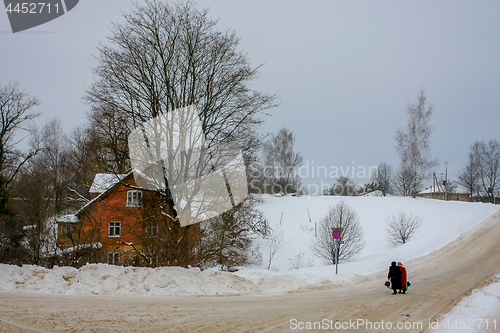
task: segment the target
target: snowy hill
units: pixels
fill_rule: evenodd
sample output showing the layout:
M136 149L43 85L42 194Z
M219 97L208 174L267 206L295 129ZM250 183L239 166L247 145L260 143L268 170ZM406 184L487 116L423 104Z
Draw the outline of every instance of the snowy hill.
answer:
M324 284L351 281L357 277L386 269L393 260L404 262L431 253L457 238L460 234L478 228L480 223L498 210L498 206L488 204L456 202L395 197L285 197L264 196L265 201L260 207L273 228L279 223L282 213L285 232L283 251L272 261L272 270L266 270L268 262L269 239L254 239L254 246L259 247L263 255L263 261L259 266L242 269L236 273L219 272L215 270L186 269L175 267L167 267L154 269L110 266L102 264L85 266L78 270L70 267L62 267L51 270L33 266L18 266L0 265L0 291L26 291L88 295L117 294L152 295L259 295L278 294L297 289L312 287ZM365 247L354 261L339 265L339 274L335 276L335 267L325 265L311 254L310 245L314 235L314 222L319 222L329 208L342 200L355 209L358 214L364 234ZM410 212L422 217L422 224L413 238L405 245L394 247L386 240L386 217L401 211ZM290 263L299 255L304 266L313 266L290 270ZM412 272L411 265L408 269L410 281Z
M260 208L265 214L272 227L276 226L283 212L283 223L286 227L285 236L286 245L282 254L272 266L281 272L288 270L288 259L295 257L301 251L306 254L309 260L313 260L317 266L323 264L319 259L312 257L310 246L314 233L314 222L318 223L326 214L329 208L342 201L352 207L358 214L364 234L365 246L355 262L343 264L342 272L356 272L365 274L383 269L394 260L402 262L428 254L442 247L456 238L463 232L478 224L498 210L498 206L488 204L433 200L420 198L414 199L406 197L334 197L330 196L312 197L283 197L265 196L265 202ZM414 213L422 218L422 225L416 232L414 238L403 246L394 247L386 240L386 219L392 214L400 211ZM268 247L266 240L257 240L264 255L262 268L266 267ZM308 210L312 221L309 223Z

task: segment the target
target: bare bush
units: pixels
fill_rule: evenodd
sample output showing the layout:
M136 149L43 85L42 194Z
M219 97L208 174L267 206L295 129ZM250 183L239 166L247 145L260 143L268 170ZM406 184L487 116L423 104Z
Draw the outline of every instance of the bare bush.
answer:
M364 245L362 229L357 214L353 208L348 205L343 200L334 207L330 207L326 216L320 221L318 229L318 236L314 238L311 247L313 254L322 259L329 264L336 264L336 242L332 236L333 230L338 229L342 230L341 238L339 240L345 242L340 246L338 258L339 263L348 261L353 258L356 254L360 252Z
M387 219L387 238L393 245L404 244L411 239L415 232L421 225L421 219L419 216L404 212L399 212L398 214L394 214Z
M306 260L304 251L300 251L295 257L291 258L288 259L289 264L288 266L289 270L299 269L301 268L314 266L312 259Z
M269 258L267 270L271 270L272 260L281 254L284 248L284 234L285 230L284 230L282 222L283 218L283 214L282 212L281 217L279 224L275 228L270 230L269 235Z

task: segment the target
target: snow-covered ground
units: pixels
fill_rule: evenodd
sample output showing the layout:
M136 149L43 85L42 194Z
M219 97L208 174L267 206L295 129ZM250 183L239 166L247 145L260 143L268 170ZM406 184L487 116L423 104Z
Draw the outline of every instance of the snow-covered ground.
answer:
M496 282L473 292L469 297L465 298L449 313L437 323L439 327L430 332L445 332L452 333L478 331L490 331L488 332L500 331L500 318L497 317L500 310L500 282Z
M196 268L187 269L176 267L167 267L155 269L111 266L102 264L87 265L77 270L69 267L59 267L49 270L40 267L0 265L0 291L23 291L88 295L119 294L150 295L259 295L281 294L289 291L333 282L340 283L352 281L361 276L387 269L391 261L406 261L429 254L457 238L462 233L472 229L498 210L498 206L478 203L448 202L433 200L395 197L318 197L265 196L260 208L268 219L272 227L276 227L283 213L284 243L283 249L272 261L271 270L266 269L268 265L269 239L254 239L254 246L259 247L264 259L260 265L242 269L235 273L220 272L214 269L202 271ZM335 267L325 265L311 254L310 246L315 234L314 227L327 212L329 208L342 200L356 210L363 228L365 247L354 261L339 265L339 274L335 276ZM410 212L422 217L422 224L413 238L405 245L394 247L386 240L386 218L400 211ZM301 269L291 269L293 262L296 266L300 262ZM407 267L410 282L413 267Z

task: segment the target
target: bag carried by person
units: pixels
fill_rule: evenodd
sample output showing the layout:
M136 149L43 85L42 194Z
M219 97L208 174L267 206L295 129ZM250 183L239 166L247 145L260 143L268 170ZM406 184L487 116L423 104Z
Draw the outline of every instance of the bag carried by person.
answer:
M385 284L386 287L390 289L390 285L391 285L389 281L386 281Z

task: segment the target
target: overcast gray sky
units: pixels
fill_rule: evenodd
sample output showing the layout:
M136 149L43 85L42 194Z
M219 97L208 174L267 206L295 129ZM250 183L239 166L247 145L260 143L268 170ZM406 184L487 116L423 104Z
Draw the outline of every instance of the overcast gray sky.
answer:
M405 110L408 103L416 100L419 90L423 88L429 102L434 104L432 154L441 162L435 173L444 172L444 162L449 160L449 176L455 180L459 168L465 165L470 144L477 140L500 139L500 1L353 1L301 0L263 1L199 0L200 8L210 8L210 16L219 20L220 29L234 29L241 38L241 46L255 65L262 64L261 75L253 84L255 89L279 95L280 106L271 111L272 116L267 118L263 132L275 132L285 126L296 134L296 146L310 166L367 167L385 161L396 167L398 163L394 139L396 130L405 126ZM5 11L0 12L0 83L17 80L21 86L42 100L37 110L44 114L37 121L40 125L57 116L67 131L83 123L88 108L81 100L92 80L91 68L96 67L97 45L108 37L110 23L120 21L122 12L130 11L132 0L81 0L74 9L56 20L24 32L12 34Z

